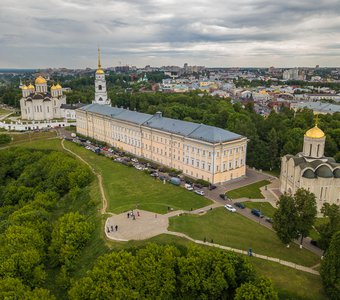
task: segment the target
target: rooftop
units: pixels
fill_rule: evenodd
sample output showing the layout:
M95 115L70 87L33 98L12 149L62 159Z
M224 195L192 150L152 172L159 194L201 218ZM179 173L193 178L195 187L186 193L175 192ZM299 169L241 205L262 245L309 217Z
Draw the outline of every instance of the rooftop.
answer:
M186 137L211 143L218 143L231 141L240 139L244 137L235 133L219 128L202 124L167 118L162 116L163 115L159 112L153 115L132 111L126 109L95 104L90 104L80 108L80 110L86 111L103 115L119 120L125 121L151 128L157 129L176 134Z

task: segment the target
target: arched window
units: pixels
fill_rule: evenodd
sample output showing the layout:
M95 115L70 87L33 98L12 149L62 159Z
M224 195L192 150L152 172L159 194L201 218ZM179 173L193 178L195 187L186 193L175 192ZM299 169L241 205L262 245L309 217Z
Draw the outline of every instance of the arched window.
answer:
M98 88L100 90L102 90L102 85L99 85Z
M104 100L100 97L99 100L100 101Z
M309 156L311 157L312 155L312 144L310 144Z
M319 155L320 143L319 145L318 143L317 150L317 158Z

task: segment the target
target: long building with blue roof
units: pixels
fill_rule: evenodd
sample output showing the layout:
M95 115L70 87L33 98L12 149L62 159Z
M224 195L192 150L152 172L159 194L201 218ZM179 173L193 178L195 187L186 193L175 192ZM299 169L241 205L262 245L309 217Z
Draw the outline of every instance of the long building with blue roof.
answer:
M84 106L77 110L77 132L88 137L105 142L111 146L119 148L136 156L141 157L168 167L181 170L184 175L198 179L202 179L214 183L221 183L245 176L246 166L246 160L247 138L232 132L212 126L163 117L161 112L152 115L121 108L101 105L95 103Z

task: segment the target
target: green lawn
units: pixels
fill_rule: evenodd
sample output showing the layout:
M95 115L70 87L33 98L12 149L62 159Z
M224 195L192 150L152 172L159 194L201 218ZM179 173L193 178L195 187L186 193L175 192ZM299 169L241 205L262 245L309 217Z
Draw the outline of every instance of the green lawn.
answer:
M11 110L7 110L7 109L0 108L0 115L6 115L12 112Z
M290 248L287 248L276 236L275 232L237 213L231 213L223 208L217 208L204 215L186 215L170 218L170 223L169 230L173 231L182 232L195 239L202 240L206 239L215 243L240 249L247 250L251 247L255 253L275 257L298 264L311 267L320 262L319 257L307 250L303 249L299 249L298 245L292 243Z
M32 141L41 140L47 140L45 139L56 137L57 133L54 131L45 131L47 132L40 131L36 131L38 132L34 132L14 133L10 133L11 138L12 136L12 141L10 145L15 145Z
M136 208L136 204L141 209L161 213L166 213L170 207L176 210L182 209L185 210L195 209L206 206L213 202L204 197L200 196L188 191L183 188L169 184L164 184L159 180L152 177L132 167L128 167L102 156L99 156L90 151L71 142L64 142L67 147L85 159L98 172L102 174L105 191L108 201L108 210L115 213L119 213Z
M265 275L271 279L275 288L276 288L279 294L279 299L285 300L289 299L294 300L327 300L328 298L324 292L320 276L299 271L279 264L274 262L267 261L253 257L249 259L259 274Z
M276 210L270 203L266 202L241 202L246 205L246 207L250 209L255 208L259 210L267 217L268 217L272 218Z
M246 198L255 199L264 199L264 197L261 192L259 188L263 186L267 185L271 182L270 181L264 180L257 182L240 188L229 191L227 191L227 195L232 199Z

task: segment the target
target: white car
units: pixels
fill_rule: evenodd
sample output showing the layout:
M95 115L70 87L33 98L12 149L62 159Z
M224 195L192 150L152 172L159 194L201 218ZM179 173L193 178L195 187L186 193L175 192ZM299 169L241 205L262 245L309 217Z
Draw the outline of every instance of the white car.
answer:
M227 203L224 207L229 211L232 212L236 212L236 210L232 205L228 204Z
M194 192L199 195L204 196L205 195L204 191L200 190L195 190Z
M186 189L190 191L194 190L193 189L193 187L189 184L185 184L184 188L185 186L185 190Z

